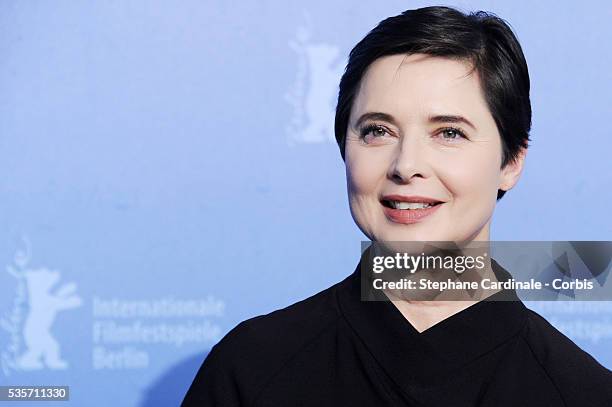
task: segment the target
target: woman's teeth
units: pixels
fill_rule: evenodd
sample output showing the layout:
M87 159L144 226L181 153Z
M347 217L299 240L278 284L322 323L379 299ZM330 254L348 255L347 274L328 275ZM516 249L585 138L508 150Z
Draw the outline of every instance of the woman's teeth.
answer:
M428 208L435 205L436 204L428 203L414 203L395 201L388 201L393 208L398 209L406 209L410 210L419 209L423 209Z

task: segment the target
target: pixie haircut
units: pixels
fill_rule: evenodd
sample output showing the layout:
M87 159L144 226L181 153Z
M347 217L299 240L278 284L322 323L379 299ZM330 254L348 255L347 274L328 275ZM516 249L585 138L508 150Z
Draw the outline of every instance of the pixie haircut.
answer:
M520 44L507 23L495 15L482 11L465 14L451 7L436 6L404 11L398 15L384 19L373 29L351 50L346 68L340 82L335 118L335 136L343 160L345 160L345 142L348 123L353 103L359 89L360 82L365 72L372 62L381 57L390 55L419 53L469 62L478 73L485 99L501 137L502 151L502 169L518 157L521 148L528 148L529 134L531 124L530 83L528 69ZM498 190L497 200L501 199L506 191Z

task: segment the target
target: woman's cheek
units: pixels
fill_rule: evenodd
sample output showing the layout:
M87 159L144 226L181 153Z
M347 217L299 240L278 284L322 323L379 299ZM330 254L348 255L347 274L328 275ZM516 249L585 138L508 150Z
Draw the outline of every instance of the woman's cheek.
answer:
M444 161L445 165L441 172L446 180L450 190L458 196L471 196L475 198L482 199L489 194L490 190L497 189L496 184L499 172L497 160L487 151L474 151L469 154L465 154L461 157L454 160L450 158Z
M366 159L367 157L363 154L356 154L347 164L347 178L355 194L363 194L375 192L377 183L381 170L379 163L374 159Z
M476 174L480 174L469 160L452 159L440 160L441 164L436 171L441 182L451 195L453 201L472 193L474 189L478 189L476 186L478 175Z

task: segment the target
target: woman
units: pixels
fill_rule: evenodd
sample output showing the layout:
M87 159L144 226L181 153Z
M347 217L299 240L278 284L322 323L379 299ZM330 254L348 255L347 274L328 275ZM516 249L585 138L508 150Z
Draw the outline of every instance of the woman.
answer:
M210 350L183 402L187 406L612 406L612 374L519 300L513 292L502 291L491 296L510 295L515 301L360 301L360 263L352 274L335 285L289 307L241 322ZM531 117L528 69L519 43L503 20L483 12L467 15L448 7L427 7L385 19L354 47L341 81L334 130L345 166L351 214L359 228L373 241L421 241L488 242L491 219L497 201L518 182L528 146ZM494 260L490 265L498 278L509 275Z

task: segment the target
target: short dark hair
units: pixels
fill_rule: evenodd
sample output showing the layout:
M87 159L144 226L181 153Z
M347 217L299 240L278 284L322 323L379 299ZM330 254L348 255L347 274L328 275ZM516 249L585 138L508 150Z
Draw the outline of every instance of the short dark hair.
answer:
M491 13L480 11L465 14L456 9L442 6L434 6L405 11L398 15L384 19L373 29L351 50L346 68L340 82L335 118L335 137L340 149L342 159L345 160L345 142L347 128L352 106L358 91L360 82L365 72L372 62L381 57L390 55L423 53L429 55L469 61L479 75L488 107L495 121L502 140L502 168L517 158L521 148L528 148L529 134L531 124L530 83L528 69L520 44L508 24L502 19ZM497 200L502 198L506 191L498 190Z

